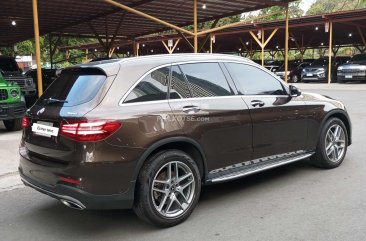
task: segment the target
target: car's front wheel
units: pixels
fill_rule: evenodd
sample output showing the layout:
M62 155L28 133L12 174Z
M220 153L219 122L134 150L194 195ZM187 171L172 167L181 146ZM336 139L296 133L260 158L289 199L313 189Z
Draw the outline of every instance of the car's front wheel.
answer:
M139 175L137 186L134 209L136 214L142 219L161 227L170 227L179 224L189 217L198 202L201 188L201 180L200 173L196 164L192 158L184 152L177 150L166 150L158 153L152 156L143 167Z
M324 168L328 169L338 167L343 161L345 157L347 151L348 143L348 136L347 129L344 123L338 118L330 118L324 125L319 138L315 155L311 159L314 165Z

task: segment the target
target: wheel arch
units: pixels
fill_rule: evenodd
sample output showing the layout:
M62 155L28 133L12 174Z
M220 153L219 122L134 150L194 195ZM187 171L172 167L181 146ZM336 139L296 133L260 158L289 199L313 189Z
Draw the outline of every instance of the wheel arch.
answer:
M321 130L326 122L327 121L331 118L337 118L341 120L345 125L347 130L348 141L348 145L351 145L352 143L352 128L350 119L348 115L344 110L340 109L329 111L323 119L321 124L321 128L319 129L318 138L320 135Z
M169 149L173 149L180 150L186 153L192 157L195 161L198 167L203 181L206 179L204 179L207 175L207 166L205 156L202 148L200 144L190 138L186 137L170 137L156 142L146 149L139 159L138 159L134 175L133 176L133 180L137 179L141 169L144 164L149 157L160 151Z

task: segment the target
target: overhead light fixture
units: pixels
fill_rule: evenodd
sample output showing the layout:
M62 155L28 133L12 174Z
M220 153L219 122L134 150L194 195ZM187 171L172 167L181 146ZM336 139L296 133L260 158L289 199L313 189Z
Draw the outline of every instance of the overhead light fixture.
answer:
M349 33L348 36L351 37L354 35L351 33Z
M119 47L117 45L117 50L119 50Z
M11 24L13 25L11 26L16 26L16 21L14 20L12 20Z
M319 29L318 25L317 27L316 25L315 30L318 31Z
M321 45L322 46L325 44L322 42Z
M151 52L152 53L155 51L152 49Z
M240 53L242 50L242 48L237 49L239 50Z
M94 49L95 52L97 52L97 49Z
M145 44L142 44L142 47L145 47Z
M127 55L130 55L130 53L131 52L127 51Z
M202 9L206 9L207 6L205 5L207 4L203 4L202 7Z
M246 42L246 45L249 45L249 42Z
M180 49L178 46L177 50L179 51Z
M277 45L276 48L277 49L280 47Z

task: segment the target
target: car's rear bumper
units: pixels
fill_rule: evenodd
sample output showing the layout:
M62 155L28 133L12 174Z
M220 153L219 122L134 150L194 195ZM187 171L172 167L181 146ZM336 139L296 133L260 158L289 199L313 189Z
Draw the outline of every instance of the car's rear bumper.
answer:
M8 120L15 119L23 117L24 114L26 110L26 107L24 102L18 102L20 103L6 104L0 104L0 120Z
M50 176L57 176L57 169L50 167L42 166L32 162L21 154L20 157L19 173L23 182L25 185L33 188L38 191L61 201L65 204L69 203L74 204L69 206L79 209L127 209L133 206L135 181L130 181L128 189L124 193L102 194L94 194L87 192L83 186L72 185L62 182L53 183L49 181ZM93 186L93 182L89 180L88 186ZM97 171L94 176L98 176ZM113 180L115 177L111 177Z

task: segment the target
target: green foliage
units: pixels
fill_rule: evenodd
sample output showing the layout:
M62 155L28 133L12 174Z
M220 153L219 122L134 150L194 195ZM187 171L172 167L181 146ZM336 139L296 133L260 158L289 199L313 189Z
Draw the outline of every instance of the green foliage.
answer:
M366 0L317 0L310 8L307 13L307 15L312 15L324 13L328 13L340 11L351 10L362 8L366 8Z
M285 17L285 8L280 6L274 6L272 7L260 10L258 16L263 16L270 15L270 16L263 18L261 18L261 21L271 21L275 20L284 19ZM300 3L301 2L297 1L289 4L289 16L290 18L301 17L304 13L302 9L300 7Z
M1 55L11 56L22 55L35 55L35 44L33 39L31 40L27 40L16 44L16 53L12 47L0 48ZM50 40L52 41L52 48L57 40L57 36L53 36L51 40L47 34L46 36L40 36L41 60L42 64L50 63ZM61 37L57 45L60 46L74 46L81 45L89 43L93 43L97 42L93 39L85 38L79 38ZM69 62L68 61L62 62L61 61L66 59L66 52L61 52L56 48L53 58L53 63L59 62L63 66L67 66L82 62L83 57L76 58ZM72 56L81 56L85 53L83 51L75 49L70 51Z

